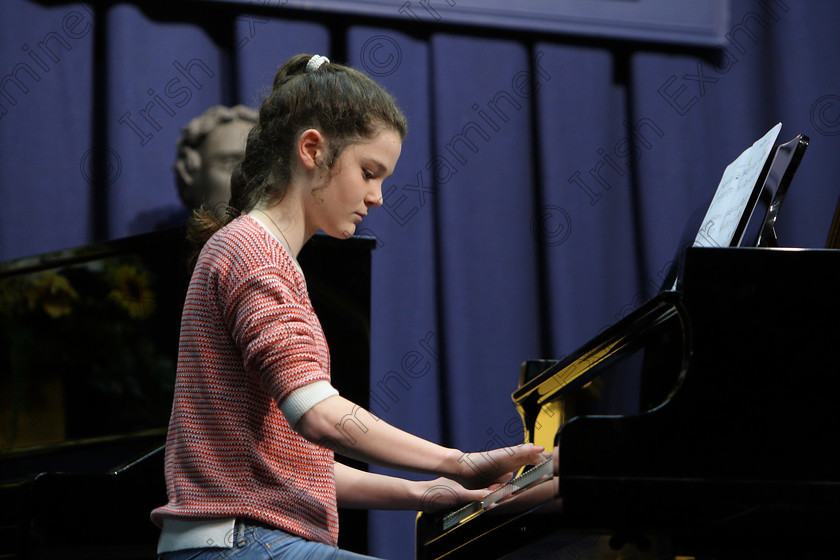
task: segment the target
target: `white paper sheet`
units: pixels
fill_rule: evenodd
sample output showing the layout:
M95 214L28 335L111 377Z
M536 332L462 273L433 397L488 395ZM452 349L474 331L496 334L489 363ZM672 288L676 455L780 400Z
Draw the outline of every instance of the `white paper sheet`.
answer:
M746 150L725 169L721 180L694 242L694 246L709 247L725 247L730 246L739 223L744 213L753 211L746 207L763 167L773 148L782 126L780 122Z

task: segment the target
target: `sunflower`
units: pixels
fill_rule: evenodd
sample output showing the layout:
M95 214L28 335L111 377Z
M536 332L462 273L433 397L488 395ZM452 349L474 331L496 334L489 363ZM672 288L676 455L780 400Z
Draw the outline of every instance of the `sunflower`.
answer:
M73 302L79 299L79 295L69 282L67 278L52 271L47 271L36 276L31 282L26 294L26 299L31 310L40 309L54 319L71 313Z
M155 311L155 297L150 287L150 279L148 275L129 265L123 265L115 269L113 276L113 286L108 297L126 310L131 318L140 319L150 316Z

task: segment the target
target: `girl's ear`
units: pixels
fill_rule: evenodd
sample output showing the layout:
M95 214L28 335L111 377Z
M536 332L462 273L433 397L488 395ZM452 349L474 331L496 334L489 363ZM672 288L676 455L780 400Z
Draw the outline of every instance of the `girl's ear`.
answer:
M326 153L326 141L323 135L317 129L308 129L301 134L298 144L298 155L301 163L307 170L315 170L318 166L318 162L323 160Z

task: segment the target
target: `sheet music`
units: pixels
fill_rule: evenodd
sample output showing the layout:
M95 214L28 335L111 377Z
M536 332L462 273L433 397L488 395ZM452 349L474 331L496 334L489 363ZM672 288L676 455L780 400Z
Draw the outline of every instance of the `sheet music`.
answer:
M694 246L707 247L729 247L739 223L745 211L748 202L764 165L774 146L783 124L779 123L744 152L726 168L710 206L703 220L702 225L694 241Z

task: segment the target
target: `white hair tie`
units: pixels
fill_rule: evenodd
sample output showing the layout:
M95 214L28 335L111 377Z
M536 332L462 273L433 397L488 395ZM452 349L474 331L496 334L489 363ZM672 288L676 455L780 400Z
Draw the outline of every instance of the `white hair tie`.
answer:
M324 63L328 63L330 62L327 57L315 54L311 57L308 62L306 66L306 72L313 72L317 70Z

